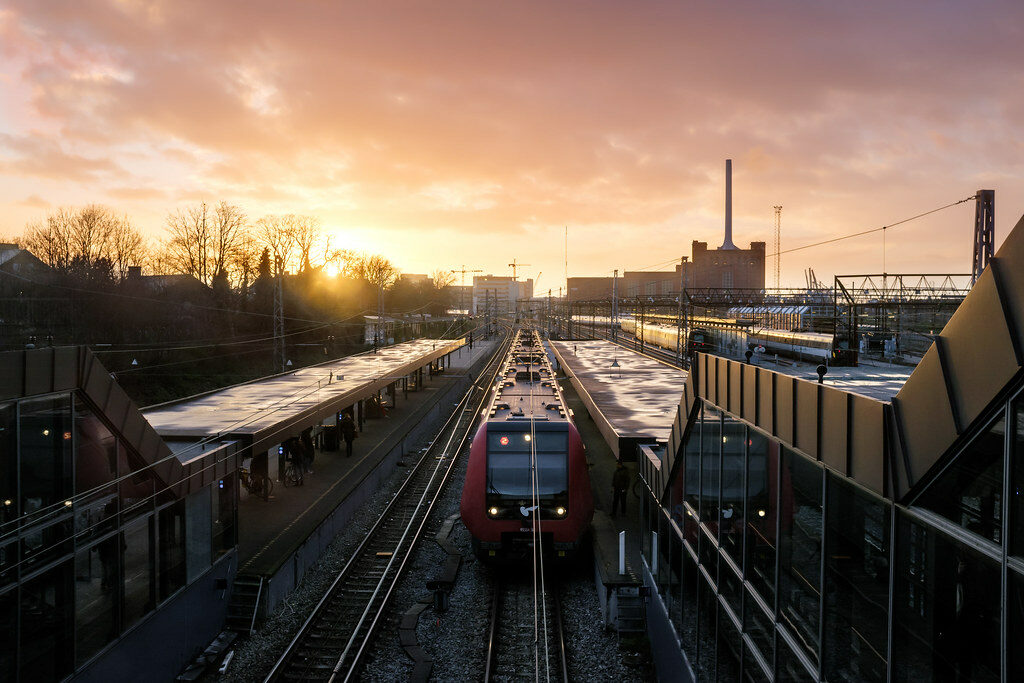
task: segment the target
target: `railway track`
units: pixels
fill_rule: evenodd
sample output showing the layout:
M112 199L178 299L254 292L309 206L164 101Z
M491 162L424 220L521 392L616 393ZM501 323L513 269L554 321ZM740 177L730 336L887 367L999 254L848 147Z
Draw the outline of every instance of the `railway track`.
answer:
M382 619L389 600L404 572L405 566L422 534L433 508L470 436L483 404L487 399L510 339L509 335L496 351L487 368L464 396L435 438L423 452L400 489L360 544L268 675L265 681L353 681L366 651Z
M531 581L495 578L484 680L488 683L506 683L523 681L546 682L557 681L565 683L569 681L567 654L562 621L559 584L553 579L546 580L545 591Z

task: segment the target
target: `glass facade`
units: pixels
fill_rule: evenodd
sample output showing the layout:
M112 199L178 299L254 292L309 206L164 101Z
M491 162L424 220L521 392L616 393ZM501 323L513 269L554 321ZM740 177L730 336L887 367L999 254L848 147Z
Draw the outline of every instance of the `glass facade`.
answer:
M237 495L234 474L184 501L176 498L78 392L65 392L0 403L0 680L61 680L89 661L193 579L204 573L213 562L235 546Z
M652 500L644 518L659 540L657 590L669 607L670 621L698 681L859 681L1024 680L1024 554L1024 393L998 407L908 505L896 505L738 418L704 402L680 446L663 509ZM642 546L650 567L652 543Z

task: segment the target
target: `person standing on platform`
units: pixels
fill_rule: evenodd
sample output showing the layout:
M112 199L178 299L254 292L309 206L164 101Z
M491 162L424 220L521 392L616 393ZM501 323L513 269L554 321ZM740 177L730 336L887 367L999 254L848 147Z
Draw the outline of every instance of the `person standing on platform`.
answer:
M351 457L353 453L353 441L356 437L356 427L353 419L350 413L346 412L340 424L341 433L346 445L346 457Z
M621 514L625 515L626 496L631 480L631 475L629 471L621 461L619 461L612 479L613 494L612 515L614 517L621 502Z

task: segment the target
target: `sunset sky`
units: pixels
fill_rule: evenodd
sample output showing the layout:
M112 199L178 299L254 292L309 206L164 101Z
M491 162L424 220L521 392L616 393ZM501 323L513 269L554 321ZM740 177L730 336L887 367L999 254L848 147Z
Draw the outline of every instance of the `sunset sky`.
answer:
M315 213L338 245L385 254L407 273L461 266L507 275L512 258L530 264L521 274L540 278L539 290L564 285L563 228L568 225L568 274L597 275L660 264L689 253L692 239L722 244L725 158L734 159L734 237L739 245L772 238L773 204L783 204L783 249L873 228L967 197L980 188L994 189L997 245L1024 212L1024 2L665 1L491 1L347 2L332 0L217 2L117 0L0 0L0 236L11 237L55 207L100 202L130 215L147 236L161 237L167 212L201 200L237 202L254 219L266 213ZM887 232L885 266L889 272L962 272L970 270L973 201ZM783 285L802 286L808 265L824 280L836 273L879 272L883 264L882 239L875 235L782 256Z

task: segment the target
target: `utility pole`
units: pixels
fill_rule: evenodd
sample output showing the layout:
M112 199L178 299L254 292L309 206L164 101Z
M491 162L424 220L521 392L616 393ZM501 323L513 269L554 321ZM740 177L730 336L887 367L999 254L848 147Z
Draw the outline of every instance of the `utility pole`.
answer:
M613 278L612 301L612 306L611 310L612 316L612 338L613 342L617 340L618 320L618 294L617 290L618 270L615 268Z
M994 252L994 190L978 190L976 194L976 212L972 261L972 272L971 283L972 287L987 266Z
M775 256L774 277L774 288L779 291L780 284L781 238L781 217L782 205L774 205L775 216L774 247Z
M285 372L286 354L284 334L283 309L283 273L280 268L284 265L278 260L276 264L277 268L274 288L273 309L274 344L273 362L278 372Z
M685 287L685 264L688 257L682 256L680 262L680 288L677 305L677 347L676 351L679 365L683 367L683 356L682 352L683 346L683 338L685 334L685 329L683 325L683 299Z

